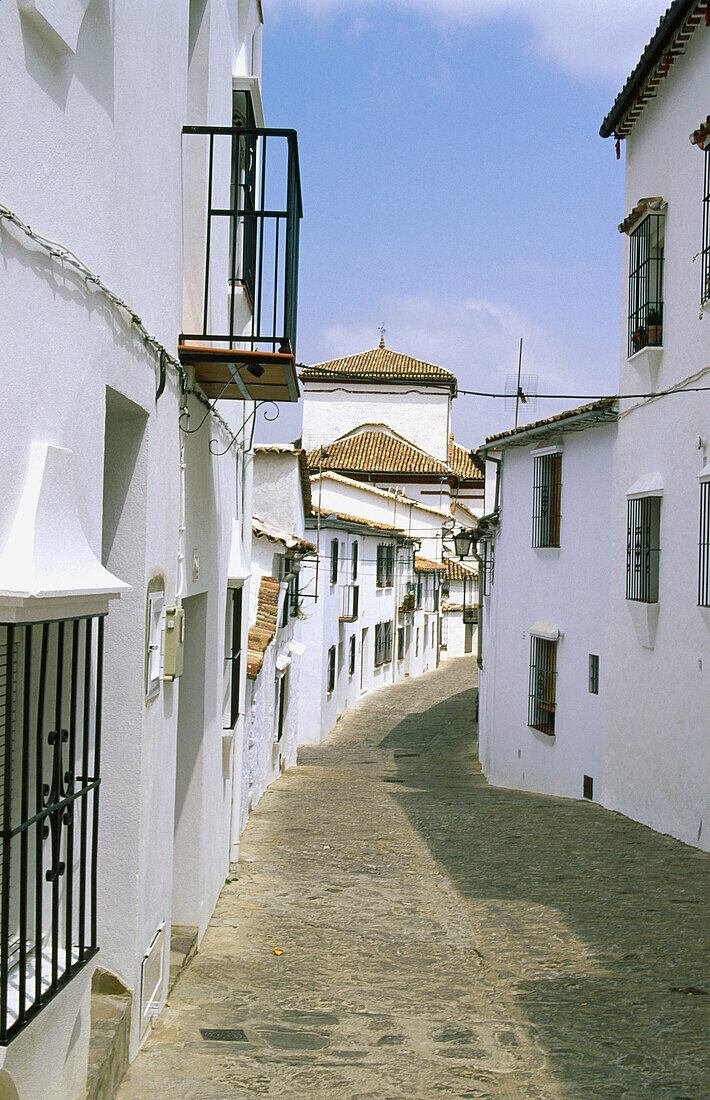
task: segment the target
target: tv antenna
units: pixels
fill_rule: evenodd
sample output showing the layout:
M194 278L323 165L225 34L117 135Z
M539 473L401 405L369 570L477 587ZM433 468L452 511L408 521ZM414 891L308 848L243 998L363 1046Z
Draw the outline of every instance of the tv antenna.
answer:
M506 396L506 408L515 413L514 428L518 427L520 404L530 405L530 413L536 404L538 378L537 374L522 374L523 338L520 337L519 354L517 376L510 374L506 376L505 392Z

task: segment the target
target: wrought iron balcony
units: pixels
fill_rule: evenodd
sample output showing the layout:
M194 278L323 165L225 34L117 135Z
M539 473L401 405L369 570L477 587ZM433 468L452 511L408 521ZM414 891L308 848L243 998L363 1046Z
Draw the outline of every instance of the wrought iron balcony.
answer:
M463 608L463 622L465 623L474 624L478 622L478 606L466 605Z
M183 330L179 338L179 357L208 397L257 400L296 401L299 395L295 369L298 281L299 231L302 208L297 139L295 130L202 126L183 127L186 207L185 212L185 282Z
M340 611L339 618L343 621L353 621L358 618L359 604L359 585L355 584L347 584L340 587Z

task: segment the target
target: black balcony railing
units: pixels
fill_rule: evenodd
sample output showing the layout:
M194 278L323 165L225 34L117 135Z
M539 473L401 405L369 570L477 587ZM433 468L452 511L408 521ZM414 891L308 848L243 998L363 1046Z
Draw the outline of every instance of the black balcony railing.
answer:
M102 667L104 620L101 616L27 624L0 624L0 1042L5 1046L75 975L97 951L96 898Z
M341 585L340 592L340 611L339 618L342 620L352 621L357 619L359 610L359 585L353 584Z
M204 202L206 213L203 286L200 329L181 333L180 345L198 344L203 349L217 345L227 350L295 355L297 319L299 232L302 207L297 138L295 130L202 126L185 126L182 132L190 142L206 143L205 198L192 194L190 202ZM227 302L226 319L221 331L212 331L211 304L223 289ZM242 287L248 300L250 318L246 324L237 304L237 290Z
M464 605L462 610L463 616L463 622L467 624L474 624L478 622L478 606Z

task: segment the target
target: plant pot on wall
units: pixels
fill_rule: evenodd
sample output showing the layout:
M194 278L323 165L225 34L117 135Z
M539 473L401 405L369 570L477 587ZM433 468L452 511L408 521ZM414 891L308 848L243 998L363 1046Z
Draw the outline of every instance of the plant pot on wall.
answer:
M648 325L647 330L648 336L647 343L651 346L660 346L662 343L662 319L660 310L653 308L648 312Z

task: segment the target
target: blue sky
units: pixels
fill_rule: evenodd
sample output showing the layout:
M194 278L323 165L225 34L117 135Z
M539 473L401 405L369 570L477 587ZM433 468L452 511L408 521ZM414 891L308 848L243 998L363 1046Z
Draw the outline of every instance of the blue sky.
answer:
M300 272L298 359L309 364L375 346L384 322L387 346L452 369L465 389L506 390L506 378L517 370L518 339L524 338L524 374L536 376L539 392L601 394L615 391L618 376L621 303L619 222L623 215L623 160L616 161L613 143L598 137L599 124L656 26L662 7L654 0L586 0L294 0L265 0L263 92L267 124L298 129L304 203ZM512 426L512 413L504 401L459 397L454 404L454 428L459 442L474 447L489 433ZM298 410L282 405L278 421L259 426L257 439L292 440L300 433ZM545 416L579 401L534 403L530 419Z

